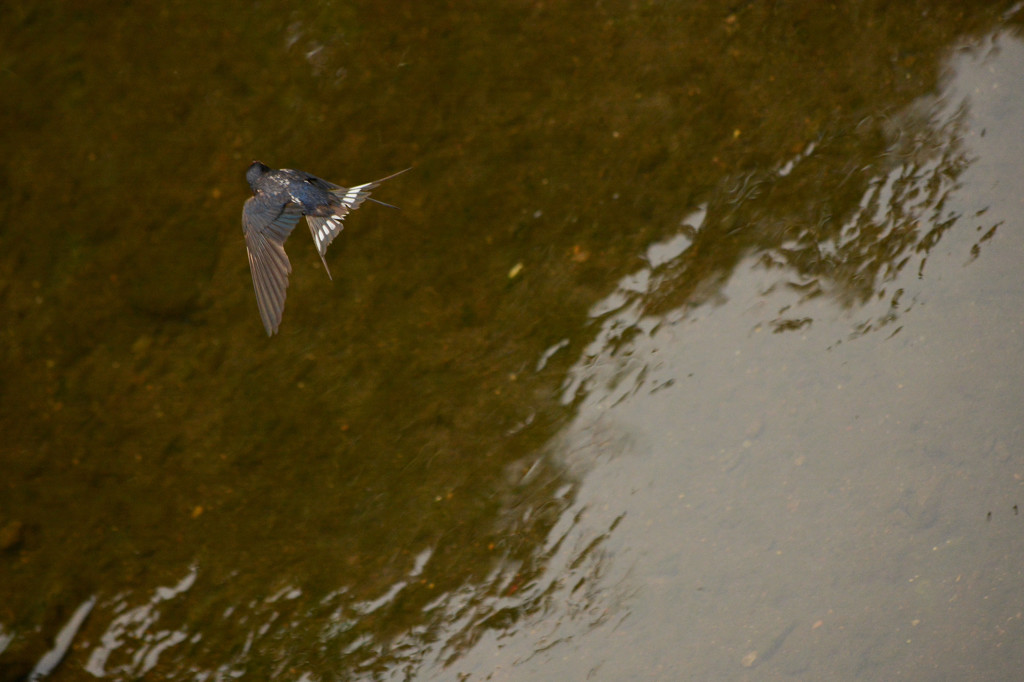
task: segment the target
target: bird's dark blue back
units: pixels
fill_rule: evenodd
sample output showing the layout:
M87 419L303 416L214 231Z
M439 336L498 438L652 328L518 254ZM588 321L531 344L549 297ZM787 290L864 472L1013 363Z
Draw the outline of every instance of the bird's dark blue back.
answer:
M279 206L291 202L299 205L302 213L307 215L320 213L326 207L339 202L329 191L340 188L316 176L300 171L290 169L268 170L254 179L253 190L260 202Z

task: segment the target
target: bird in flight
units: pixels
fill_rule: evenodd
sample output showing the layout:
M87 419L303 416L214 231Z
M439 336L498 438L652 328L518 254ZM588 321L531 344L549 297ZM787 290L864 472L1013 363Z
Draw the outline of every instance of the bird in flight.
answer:
M395 207L370 197L370 192L382 182L409 170L403 170L375 181L349 188L342 187L302 171L287 169L274 170L256 160L247 169L246 177L254 195L245 201L242 218L243 230L259 311L268 336L277 333L281 322L291 266L283 246L301 216L305 217L328 276L332 279L325 258L327 247L341 231L343 219L367 199L386 206Z

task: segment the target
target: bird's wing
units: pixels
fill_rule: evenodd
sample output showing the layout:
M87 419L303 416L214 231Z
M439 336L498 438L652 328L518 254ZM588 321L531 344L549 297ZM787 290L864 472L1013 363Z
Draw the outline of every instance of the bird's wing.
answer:
M269 337L277 332L281 322L291 266L284 249L284 243L294 228L301 214L299 208L289 203L282 206L272 204L256 196L248 199L244 205L242 222L250 266L260 314Z
M343 229L342 222L347 215L359 207L382 182L410 170L406 169L380 179L350 188L340 187L315 176L308 176L322 185L332 197L331 202L313 215L307 214L306 218L315 243L329 277L331 276L325 258L327 247ZM383 202L377 202L390 207L396 208Z

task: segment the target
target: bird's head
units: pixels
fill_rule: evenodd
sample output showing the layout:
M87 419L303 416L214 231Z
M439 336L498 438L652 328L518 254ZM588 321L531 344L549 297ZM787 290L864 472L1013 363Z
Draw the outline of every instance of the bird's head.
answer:
M256 184L261 176L270 170L269 167L258 161L253 161L246 172L246 178L254 193L256 190Z

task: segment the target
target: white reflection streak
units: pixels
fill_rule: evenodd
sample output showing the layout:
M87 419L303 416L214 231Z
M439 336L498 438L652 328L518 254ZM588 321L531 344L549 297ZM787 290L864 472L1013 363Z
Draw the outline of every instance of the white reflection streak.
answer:
M616 358L615 348L631 330L638 329L647 334L652 332L658 324L656 320L643 320L641 299L637 296L633 301L605 319L600 330L592 342L585 348L577 365L569 372L563 385L561 403L566 406L585 396L599 379L603 378L607 391L600 400L611 405L639 388L636 379L643 379L644 363L630 356L627 343L620 357ZM631 377L635 378L633 382L626 381Z
M539 372L544 369L552 356L562 349L569 346L570 342L568 338L564 338L544 351L541 356L536 365L536 371Z
M408 585L408 581L404 580L400 580L394 584L380 597L376 599L362 602L353 605L353 610L360 615L365 615L373 612L385 605L393 601L398 594ZM415 578L422 574L423 570L431 557L434 550L427 548L418 554L414 561L414 565L407 575L411 578Z
M610 406L638 391L644 381L645 363L634 360L626 350L618 360L613 360L618 353L615 349L620 339L634 329L646 334L652 334L663 320L657 319L644 319L642 308L643 298L659 287L659 271L681 257L693 242L693 238L703 226L707 213L707 205L702 205L680 221L681 231L661 241L652 243L646 250L645 257L648 265L622 278L614 291L592 306L588 317L602 321L601 329L583 351L577 365L569 372L563 385L561 403L567 406L588 392L601 375L605 375L608 391L604 401ZM550 356L551 348L542 357L537 367L542 367Z
M817 145L817 141L811 141L803 151L799 153L792 159L784 163L776 171L776 175L783 177L789 175L799 162L811 156Z
M418 554L414 561L414 567L409 573L409 577L417 577L422 574L423 570L433 554L433 549L428 547Z
M149 602L130 609L115 618L101 637L101 643L91 654L85 668L91 674L97 677L108 676L107 665L110 656L130 639L140 640L139 649L133 654L131 665L119 667L115 671L136 675L144 674L156 666L159 657L166 649L183 641L188 636L184 630L163 630L152 633L148 632L161 616L156 606L188 591L195 582L198 572L197 566L192 566L187 574L174 586L157 588Z
M510 561L494 569L481 583L454 591L430 603L423 611L436 613L447 634L426 646L420 646L422 659L432 658L441 666L449 666L469 647L504 649L506 639L526 631L535 641L534 649L516 662L521 663L561 642L573 640L582 633L574 629L574 624L582 625L585 632L602 625L623 609L630 593L622 587L629 573L628 569L615 576L608 576L609 558L602 547L603 540L616 526L622 515L612 519L607 527L595 537L593 519L583 520L588 514L588 506L578 504L566 510L548 536L544 547L538 555L544 557L545 569L517 590L510 589L520 577L522 564ZM495 615L504 612L519 614L520 618L495 626L491 622ZM549 617L560 612L569 618Z
M392 601L408 584L405 580L397 582L391 586L386 593L377 599L363 602L353 605L353 610L360 615L365 615L373 612Z
M302 591L300 588L287 586L282 588L276 593L264 599L265 603L273 603L281 599L290 600L296 599L302 595Z
M139 650L134 657L133 663L133 667L141 673L145 673L155 667L162 652L170 647L175 645L186 639L186 633L181 630L176 631L164 631L156 633L154 637L155 643L147 649L145 647Z
M702 203L699 207L679 221L682 231L664 240L652 243L646 250L645 257L652 270L672 261L679 257L691 244L695 235L703 226L707 213L707 205Z
M80 605L69 621L61 630L55 638L54 647L41 658L29 676L30 681L38 680L50 675L62 660L71 646L74 638L83 623L95 604L96 596L92 596Z

